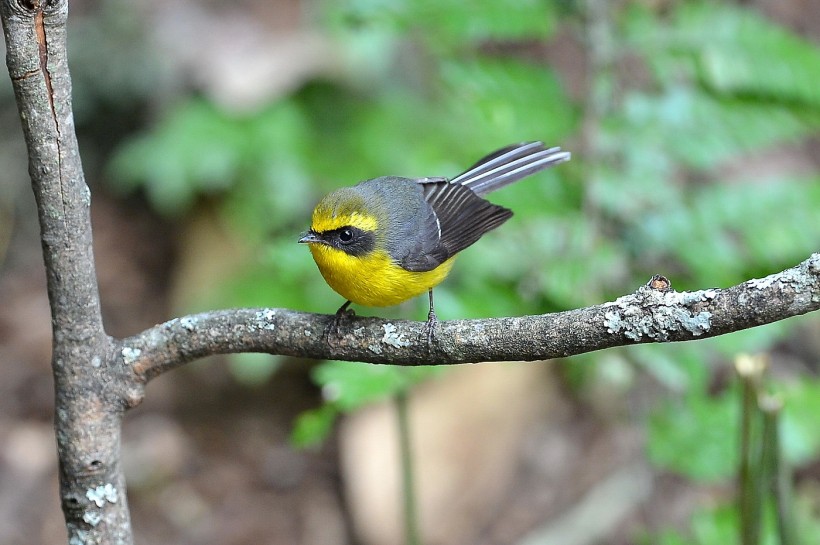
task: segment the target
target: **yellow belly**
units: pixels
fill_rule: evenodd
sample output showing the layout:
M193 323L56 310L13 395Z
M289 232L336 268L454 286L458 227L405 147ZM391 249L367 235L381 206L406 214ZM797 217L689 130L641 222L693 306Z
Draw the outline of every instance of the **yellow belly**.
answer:
M395 264L385 252L377 251L363 257L354 257L332 247L320 244L310 244L310 250L322 275L331 288L345 298L357 304L367 306L393 306L425 292L437 285L446 277L453 265L454 258L449 259L433 270L425 272L410 272Z

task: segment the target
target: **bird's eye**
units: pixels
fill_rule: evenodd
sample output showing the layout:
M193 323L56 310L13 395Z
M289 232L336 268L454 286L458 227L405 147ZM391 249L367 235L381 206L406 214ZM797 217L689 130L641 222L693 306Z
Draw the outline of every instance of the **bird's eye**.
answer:
M344 228L339 233L339 240L343 243L350 243L353 239L353 231L348 228Z

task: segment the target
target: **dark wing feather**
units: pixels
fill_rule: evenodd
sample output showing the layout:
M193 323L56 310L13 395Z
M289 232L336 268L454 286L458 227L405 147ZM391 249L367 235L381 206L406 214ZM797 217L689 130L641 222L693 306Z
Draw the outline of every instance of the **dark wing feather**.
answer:
M482 235L499 226L513 215L509 209L490 203L465 186L440 181L422 183L424 198L434 211L437 220L440 235L437 245L423 254L413 253L401 263L405 269L418 272L431 270L457 253L476 242Z

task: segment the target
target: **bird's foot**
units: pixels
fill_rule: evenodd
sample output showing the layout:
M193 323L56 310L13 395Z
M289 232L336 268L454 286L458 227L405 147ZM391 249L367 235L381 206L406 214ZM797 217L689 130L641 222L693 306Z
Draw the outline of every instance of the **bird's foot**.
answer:
M428 352L432 354L435 337L436 328L438 324L438 319L435 311L431 308L428 314L427 320L423 330L427 345Z
M325 339L329 344L331 341L331 337L336 338L340 338L342 335L342 329L346 321L356 316L355 310L348 308L352 301L347 301L336 312L329 325L325 330Z

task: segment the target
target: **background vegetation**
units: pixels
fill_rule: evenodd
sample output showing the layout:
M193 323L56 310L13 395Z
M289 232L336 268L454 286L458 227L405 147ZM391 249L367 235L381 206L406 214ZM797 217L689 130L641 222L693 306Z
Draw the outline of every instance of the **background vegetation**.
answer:
M454 175L490 149L535 138L573 151L573 161L503 191L492 199L516 211L515 219L462 255L450 279L437 290L437 310L442 319L544 313L594 304L631 291L656 272L668 276L677 290L722 287L790 267L816 250L820 236L820 140L820 53L817 17L788 22L788 10L723 2L673 1L526 0L513 2L441 0L320 0L279 6L292 17L289 29L277 28L270 13L254 3L177 7L191 17L177 19L173 31L156 23L175 9L112 0L72 4L72 44L77 115L91 180L101 194L121 199L123 208L175 231L172 268L155 279L169 284L167 313L231 306L276 306L331 313L342 302L323 282L307 252L294 241L307 226L313 204L329 189L378 175ZM820 543L820 477L820 397L818 323L815 316L686 345L636 347L580 357L557 364L560 383L576 406L595 405L602 391L620 400L621 418L642 427L646 455L658 473L678 475L695 489L709 491L675 527L632 525L623 538L641 543L720 545L736 542L737 516L730 487L737 472L740 398L731 365L740 353L769 353L772 371L764 388L783 398L782 445L786 461L797 470L795 516L805 543ZM324 388L325 404L301 415L291 439L304 446L325 440L337 415L412 387L440 371L392 369L331 362L314 367L312 379ZM263 58L269 36L288 36L303 55L284 60L271 53L269 71L240 56L219 65L216 50L236 36L217 32L245 24ZM232 377L249 390L282 378L289 363L259 354L230 360ZM0 258L22 209L26 181L20 174L0 195ZM355 309L360 313L422 318L422 300L391 310ZM215 36L182 44L187 21L215 31ZM232 62L256 92L218 85L232 75ZM225 13L262 13L258 21L227 19ZM4 112L12 108L8 83L0 91ZM769 516L763 534L773 543L776 528ZM2 139L11 139L18 127L4 122ZM2 165L21 162L18 155L2 154Z

